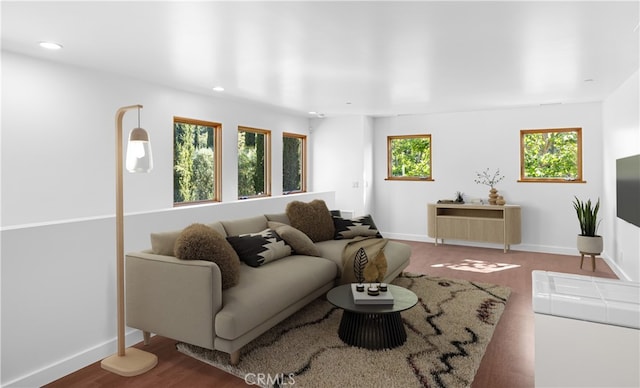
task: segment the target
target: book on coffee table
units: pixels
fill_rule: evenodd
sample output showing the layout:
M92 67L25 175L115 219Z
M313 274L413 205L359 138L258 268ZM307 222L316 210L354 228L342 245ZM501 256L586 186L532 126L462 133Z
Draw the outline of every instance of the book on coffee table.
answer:
M355 304L393 304L394 300L393 296L389 290L385 291L379 291L378 295L370 295L367 291L371 283L363 283L364 287L364 291L357 291L357 283L352 283L351 286L353 298ZM372 284L378 287L378 283Z

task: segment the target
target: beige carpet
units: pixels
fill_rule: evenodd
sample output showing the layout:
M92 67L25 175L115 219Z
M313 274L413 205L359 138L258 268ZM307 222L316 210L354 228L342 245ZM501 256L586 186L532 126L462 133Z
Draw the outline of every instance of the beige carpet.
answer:
M229 366L227 354L180 343L177 350L245 379L250 385L310 387L330 386L349 387L470 387L472 381L510 294L510 289L503 286L419 275L408 274L397 279L392 283L412 290L419 298L418 305L402 313L407 333L407 341L401 346L390 350L372 351L345 345L337 336L342 311L321 298L315 301L249 344L242 350L240 363L235 367Z

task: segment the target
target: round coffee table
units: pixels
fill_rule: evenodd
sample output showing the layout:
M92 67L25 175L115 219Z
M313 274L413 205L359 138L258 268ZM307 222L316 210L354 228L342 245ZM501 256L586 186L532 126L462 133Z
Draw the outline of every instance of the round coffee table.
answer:
M403 344L407 337L400 313L414 306L417 302L418 298L413 292L405 288L389 284L387 292L391 292L394 299L393 304L355 304L352 296L351 283L335 287L328 292L326 297L329 302L337 307L344 309L338 333L341 340L350 345L374 350L394 348Z

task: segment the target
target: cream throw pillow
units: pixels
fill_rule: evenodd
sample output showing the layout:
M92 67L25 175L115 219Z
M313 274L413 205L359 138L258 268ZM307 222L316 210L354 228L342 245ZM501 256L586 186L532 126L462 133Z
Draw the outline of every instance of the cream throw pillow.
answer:
M296 254L315 256L321 256L320 251L309 237L301 231L289 225L273 221L268 222L269 227L275 231L287 244L291 246Z

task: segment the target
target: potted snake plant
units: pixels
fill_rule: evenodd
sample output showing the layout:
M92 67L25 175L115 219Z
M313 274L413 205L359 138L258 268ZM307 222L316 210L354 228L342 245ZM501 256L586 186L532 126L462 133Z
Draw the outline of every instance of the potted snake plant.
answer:
M596 234L600 221L597 220L600 203L599 199L595 204L592 204L591 200L583 201L574 196L573 205L577 215L580 226L581 232L577 237L577 248L582 253L599 255L602 251L603 247L603 237Z

